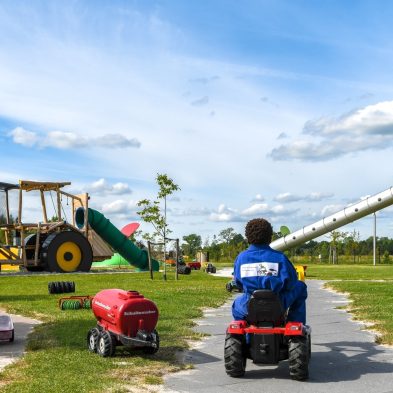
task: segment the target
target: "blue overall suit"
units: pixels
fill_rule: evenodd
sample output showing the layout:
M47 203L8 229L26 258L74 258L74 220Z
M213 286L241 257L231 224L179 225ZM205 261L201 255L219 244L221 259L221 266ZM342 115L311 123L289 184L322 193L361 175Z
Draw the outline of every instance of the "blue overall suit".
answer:
M267 245L261 245L251 244L248 249L240 253L237 257L234 264L234 279L239 287L243 289L243 294L237 297L232 306L232 313L235 320L242 320L246 319L247 313L248 302L253 292L258 289L269 289L277 293L285 310L289 308L288 317L288 321L306 323L306 306L305 301L307 297L307 287L305 283L298 280L296 271L292 264L282 252L274 250Z

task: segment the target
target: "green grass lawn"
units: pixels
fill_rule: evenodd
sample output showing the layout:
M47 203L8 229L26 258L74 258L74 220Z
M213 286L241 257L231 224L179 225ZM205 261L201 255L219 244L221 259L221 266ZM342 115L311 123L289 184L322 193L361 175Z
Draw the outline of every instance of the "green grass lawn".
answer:
M0 306L10 312L40 319L43 323L37 327L28 342L27 353L22 360L7 368L0 376L1 392L52 392L99 392L108 391L120 393L127 390L123 386L138 386L138 391L143 391L143 384L154 384L161 383L163 374L186 367L177 361L175 355L177 351L187 348L187 340L200 338L192 329L194 320L202 316L202 308L219 306L230 296L225 290L226 278L214 277L202 272L194 271L188 276L179 275L179 280L175 282L173 273L169 273L167 281L162 280L162 275L158 272L153 282L147 273L83 274L16 276L0 276ZM160 336L160 350L154 355L147 355L119 347L114 358L105 358L89 353L86 346L86 336L89 329L95 326L95 319L91 310L87 309L61 311L58 306L58 298L70 295L49 295L47 285L49 281L74 281L76 285L75 295L93 295L105 288L119 288L127 290L136 290L157 304L160 314L157 330Z
M375 330L379 333L377 340L378 343L393 344L393 291L392 282L343 282L328 282L328 287L341 292L350 293L349 297L352 302L349 306L348 310L354 315L356 320L366 321L374 324L368 328Z
M176 360L176 352L187 348L187 340L201 338L192 329L194 320L201 317L203 308L220 306L230 295L224 289L228 278L213 277L203 272L194 271L188 276L179 275L179 281L175 281L173 272L168 272L168 281L163 281L159 272L152 282L147 273L125 273L7 276L0 277L0 306L13 313L34 317L43 321L29 338L27 352L23 359L9 367L0 376L0 390L5 393L24 392L104 392L118 393L129 391L134 387L134 391L143 392L143 386L161 384L163 374L187 367ZM160 335L161 347L156 355L144 355L139 352L119 348L114 358L102 358L87 351L86 336L89 329L95 325L95 319L90 309L60 311L57 300L64 295L48 295L47 285L49 281L74 281L76 285L76 295L93 295L105 288L119 288L127 290L137 290L157 304L160 314L157 328ZM337 290L350 293L351 311L357 318L374 322L377 330L381 332L381 342L393 344L393 285L393 266L347 265L326 265L308 264L307 279L326 279L329 286ZM386 280L382 282L373 282L369 280Z
M369 265L333 265L311 264L306 264L307 266L306 274L308 279L335 280L393 280L393 265L379 265L375 266Z
M316 265L310 264L307 268L307 279L318 279L327 280L327 286L337 291L349 293L349 297L351 303L348 309L356 319L373 323L372 328L379 332L378 342L393 345L393 265ZM331 280L341 280L339 281L329 281Z

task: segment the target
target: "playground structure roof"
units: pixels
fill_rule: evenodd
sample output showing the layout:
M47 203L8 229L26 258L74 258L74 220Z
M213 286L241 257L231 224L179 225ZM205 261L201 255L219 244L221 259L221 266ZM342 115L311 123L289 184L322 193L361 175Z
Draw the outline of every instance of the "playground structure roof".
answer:
M14 184L2 182L0 182L0 191L7 191L11 189L19 189L19 185L18 184Z

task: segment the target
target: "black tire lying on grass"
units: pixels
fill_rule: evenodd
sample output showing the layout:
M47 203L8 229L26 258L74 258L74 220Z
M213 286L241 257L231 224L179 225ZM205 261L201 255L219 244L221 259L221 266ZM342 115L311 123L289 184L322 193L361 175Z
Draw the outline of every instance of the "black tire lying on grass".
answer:
M75 292L75 283L70 281L64 281L66 282L60 281L56 281L54 282L49 282L48 285L48 290L49 294L53 294L68 293Z

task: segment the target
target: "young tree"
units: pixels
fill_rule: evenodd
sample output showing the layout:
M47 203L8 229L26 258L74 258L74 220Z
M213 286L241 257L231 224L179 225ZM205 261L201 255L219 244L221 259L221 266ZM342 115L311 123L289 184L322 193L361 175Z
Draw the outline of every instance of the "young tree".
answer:
M165 174L157 174L156 181L159 188L156 200L145 199L141 200L136 204L143 209L137 213L141 218L144 221L152 224L155 230L154 234L162 238L164 251L164 255L166 251L166 241L167 235L171 232L168 227L167 220L167 197L180 189L180 187L170 178ZM166 279L165 259L164 257L164 279ZM164 206L162 211L162 202Z
M333 264L339 263L338 262L338 255L337 251L338 247L342 245L342 240L346 238L347 234L347 232L341 232L337 230L333 230L333 231L329 233L330 239L330 252L329 259L331 258Z

